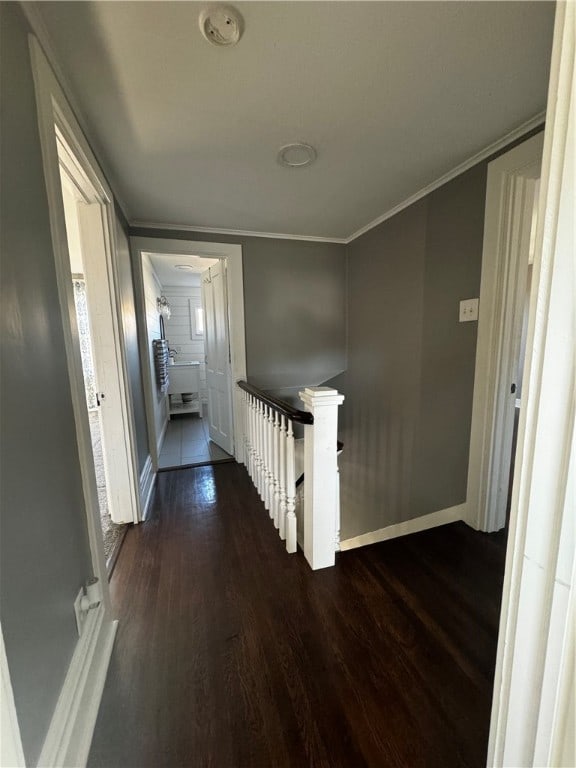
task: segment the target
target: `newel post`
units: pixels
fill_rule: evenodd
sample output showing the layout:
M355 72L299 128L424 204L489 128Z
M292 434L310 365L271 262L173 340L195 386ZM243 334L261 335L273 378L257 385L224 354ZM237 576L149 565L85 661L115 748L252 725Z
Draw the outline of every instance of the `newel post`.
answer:
M337 455L337 437L338 407L345 399L337 390L327 387L310 387L299 393L300 398L314 417L314 424L305 426L304 457L304 513L303 540L305 557L314 570L335 565L335 537L339 516L339 499Z

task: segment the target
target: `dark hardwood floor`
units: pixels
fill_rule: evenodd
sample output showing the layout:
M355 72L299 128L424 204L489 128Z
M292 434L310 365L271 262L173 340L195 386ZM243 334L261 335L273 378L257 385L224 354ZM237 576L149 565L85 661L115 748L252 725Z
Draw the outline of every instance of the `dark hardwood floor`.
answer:
M120 623L88 766L121 767L320 768L485 766L505 545L505 536L478 534L460 523L338 555L336 567L312 573L301 554L287 555L243 468L233 463L160 474L151 519L128 532L110 584Z

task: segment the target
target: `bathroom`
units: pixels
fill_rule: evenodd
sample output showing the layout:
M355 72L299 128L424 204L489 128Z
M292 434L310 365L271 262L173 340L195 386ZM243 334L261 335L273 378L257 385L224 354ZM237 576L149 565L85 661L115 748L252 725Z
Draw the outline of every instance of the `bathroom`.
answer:
M204 308L202 302L202 274L218 263L218 259L150 253L143 259L143 271L149 345L152 367L154 362L152 348L154 339L166 338L169 354L167 391L159 391L157 386L152 395L157 435L158 470L230 460L230 455L210 440L206 415L208 396L206 380Z

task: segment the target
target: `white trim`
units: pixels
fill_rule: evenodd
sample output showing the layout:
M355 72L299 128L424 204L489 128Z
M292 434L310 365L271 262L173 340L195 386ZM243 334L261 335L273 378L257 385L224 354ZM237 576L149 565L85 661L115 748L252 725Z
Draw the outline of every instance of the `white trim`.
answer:
M59 696L41 753L38 763L39 768L59 768L63 766L74 766L80 768L86 765L106 677L117 628L118 621L107 621L104 607L100 604L97 608L90 610L84 626L83 633L78 642Z
M143 469L140 476L140 500L142 513L141 514L141 520L143 521L147 519L150 503L155 482L157 476L153 469L152 457L148 455Z
M423 188L349 236L344 242L348 244L375 227L394 216L398 213L470 169L544 123L547 112L541 112L504 136L486 147L433 182Z
M12 768L24 768L25 764L20 731L8 664L2 630L0 625L0 674L1 678L0 699L0 765Z
M204 227L200 226L179 224L173 224L135 220L130 222L130 227L171 231L195 232L202 234L209 234L230 236L237 237L250 237L304 241L339 244L346 244L349 240L341 238L267 232L220 228Z
M459 521L464 519L465 505L462 504L434 512L417 518L392 525L345 540L340 542L340 551L344 551L392 539L426 530L443 525Z
M576 344L574 318L576 312L573 211L575 207L574 166L576 159L576 4L572 2L557 3L548 98L549 107L544 142L532 289L517 450L503 594L488 755L488 766L533 765L557 765L552 756L564 752L564 692L570 670L565 654L572 653L569 590L575 589L574 492L576 480L575 411Z
M244 428L241 404L241 390L234 385L236 381L246 379L246 356L242 245L236 244L218 243L164 238L132 236L130 240L136 263L135 276L135 289L137 300L137 313L139 329L140 357L146 370L148 357L145 336L142 332L145 323L143 298L142 254L159 253L163 254L186 255L192 254L202 257L226 259L226 267L231 350L231 379L234 427L234 456L239 463L244 463ZM147 420L151 416L149 403L150 395L145 385ZM151 372L145 370L145 379L151 387Z
M497 152L535 128L543 125L546 115L545 111L536 115L434 181L372 221L345 237L327 237L233 229L133 220L129 216L130 210L125 201L120 198L116 191L115 176L104 162L100 163L115 191L115 197L131 227L159 229L169 231L195 232L209 234L242 237L254 237L340 244L346 245L414 203ZM34 3L21 1L20 5L32 29L37 36L71 106L91 146L98 148L98 143L94 141L88 123L73 94L63 70L60 66L49 34L39 12Z
M467 521L473 528L488 532L497 531L505 526L515 402L515 397L511 392L511 384L515 381L525 298L526 277L529 260L529 246L534 206L535 180L540 176L543 136L538 134L490 163L488 167L479 314L467 488Z
M114 449L126 451L122 457L127 475L127 485L121 490L123 522L139 522L139 505L133 412L125 352L121 314L121 300L118 289L118 267L116 259L115 232L116 223L111 190L38 41L33 35L29 35L30 56L35 86L39 132L50 217L50 223L74 413L79 446L79 453L87 506L88 523L95 575L107 583L91 439L85 400L84 380L76 329L76 314L71 277L71 271L62 194L59 146L66 142L76 161L68 170L97 206L94 218L98 220L98 230L105 261L111 305L112 341L116 363L114 384L117 389L115 406L119 411L124 440ZM108 603L107 589L103 599Z
M147 228L174 231L193 232L244 237L253 237L294 240L340 244L345 245L349 244L364 234L429 194L444 185L531 131L544 124L546 112L541 112L478 152L468 159L373 220L346 237L328 237L220 228L178 224L171 224L136 220L130 221L130 226L136 228Z

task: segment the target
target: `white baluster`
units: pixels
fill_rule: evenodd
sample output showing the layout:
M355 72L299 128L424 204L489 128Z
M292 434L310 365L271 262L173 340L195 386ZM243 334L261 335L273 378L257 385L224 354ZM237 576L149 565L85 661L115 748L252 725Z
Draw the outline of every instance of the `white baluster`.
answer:
M248 399L248 395L245 391L241 390L242 415L244 426L244 462L248 472L249 472L249 446L250 448L248 421L249 420Z
M294 438L292 421L288 420L286 447L286 548L288 553L293 553L297 551L297 522L295 512L295 459Z
M255 472L254 483L257 489L259 489L260 456L260 431L259 427L260 409L260 403L256 397L254 400L254 415L253 413L254 425L255 451Z
M264 403L258 402L258 492L262 500L264 497Z
M266 509L270 512L270 443L269 420L270 409L266 404L264 407L264 484L264 504Z
M286 417L282 414L280 417L279 442L279 535L283 541L286 537L286 446L287 440L286 421Z
M248 463L249 473L254 483L254 440L253 417L253 396L249 394L248 397L248 422L249 442Z
M274 447L273 410L270 406L268 410L267 428L268 442L267 482L268 502L268 509L270 514L270 518L274 520Z
M280 491L279 486L279 414L274 411L273 426L273 514L274 524L277 529L279 529Z

